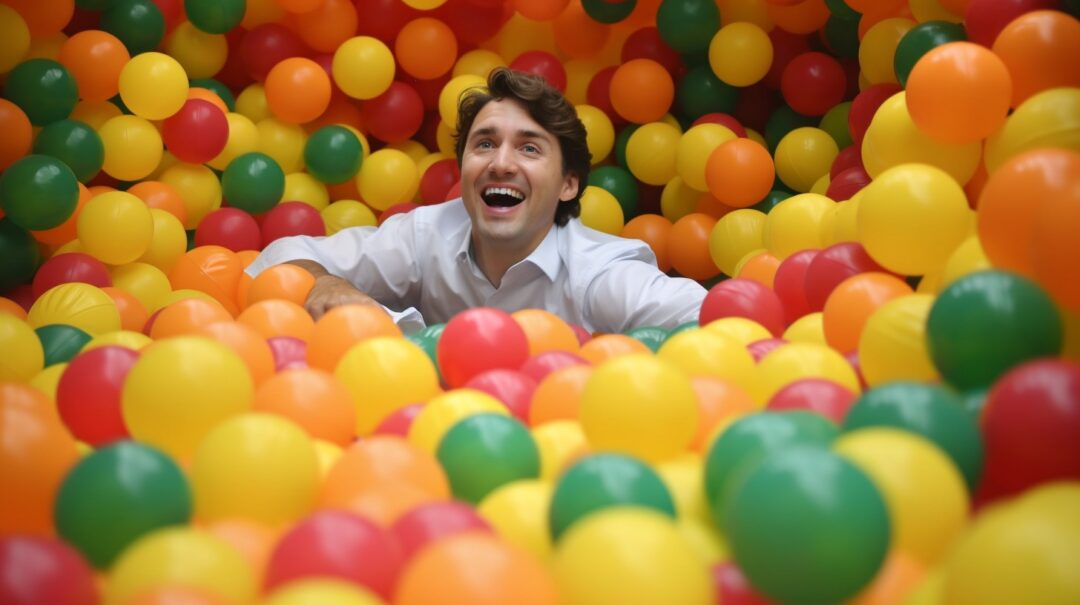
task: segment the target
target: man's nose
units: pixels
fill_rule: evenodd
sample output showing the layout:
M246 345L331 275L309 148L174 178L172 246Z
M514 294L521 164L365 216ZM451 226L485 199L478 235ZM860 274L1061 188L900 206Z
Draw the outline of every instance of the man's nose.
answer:
M503 144L499 146L495 151L492 157L491 164L491 170L498 174L504 174L516 171L516 160L514 156L514 149L512 145Z

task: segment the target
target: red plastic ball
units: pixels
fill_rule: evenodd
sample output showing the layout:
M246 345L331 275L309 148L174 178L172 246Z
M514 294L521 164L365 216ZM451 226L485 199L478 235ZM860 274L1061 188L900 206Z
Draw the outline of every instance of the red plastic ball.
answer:
M34 276L31 288L32 295L35 299L51 288L61 284L77 282L90 284L99 287L107 287L112 285L112 278L106 266L99 260L85 253L72 252L58 255L49 259L42 264Z
M824 53L818 52L808 52L797 56L790 61L783 71L781 81L781 89L784 99L793 110L803 115L816 116L824 115L829 109L843 101L847 84L845 70L836 59Z
M999 497L1017 494L1036 485L1053 481L1080 481L1080 363L1061 359L1043 359L1025 363L1014 368L1001 377L990 389L981 416L981 426L985 447L985 463L982 484L984 496Z
M862 141L874 115L880 106L889 98L903 89L896 83L882 83L870 86L858 94L853 100L849 111L848 120L849 131L856 147L861 149Z
M248 213L237 208L223 207L209 213L201 220L196 229L195 238L195 246L214 245L224 247L235 252L246 250L260 250L262 245L261 230L256 220Z
M473 377L463 386L488 393L503 403L514 416L523 422L527 424L530 404L533 394L537 387L537 382L530 376L520 371L508 369L496 369L486 371Z
M964 16L964 26L967 40L990 48L1002 30L1011 22L1018 17L1026 13L1037 10L1061 10L1061 0L969 0Z
M356 5L358 28L357 35L374 37L384 42L391 48L398 33L406 23L425 14L420 11L412 8L399 0L356 0Z
M263 215L261 223L262 247L279 238L297 235L326 236L326 226L321 214L314 207L302 202L285 202L278 205Z
M454 185L460 178L460 173L456 159L448 158L434 163L426 169L420 180L419 189L421 201L425 204L433 204L447 200L447 194Z
M841 150L834 159L830 169L830 179L836 178L843 171L851 168L858 167L864 169L861 157L861 145L852 144Z
M289 336L277 336L266 339L271 351L275 366L275 372L279 372L293 368L304 368L309 367L306 360L306 342L298 338Z
M851 199L856 193L865 187L870 183L871 178L861 166L856 166L843 171L830 180L829 186L826 191L826 196L835 201L842 201Z
M421 206L413 202L403 202L392 205L382 212L377 219L377 225L381 226L385 221L394 216L400 214L405 214Z
M818 378L807 378L789 383L774 394L765 407L771 411L804 410L818 413L837 424L842 424L848 411L856 399L856 393L832 381Z
M426 546L448 536L469 531L491 532L490 525L476 513L475 509L464 503L455 501L423 503L398 519L391 528L391 532L401 546L406 562Z
M847 278L860 273L875 271L893 274L871 258L862 245L854 242L842 242L824 249L814 258L807 269L805 281L807 301L812 312L823 310L827 298L837 286Z
M252 79L261 82L265 80L270 70L278 63L287 58L308 56L310 51L297 34L280 23L267 23L255 27L244 35L239 51L242 64Z
M395 143L408 140L419 131L424 119L424 102L415 88L403 82L394 81L384 93L363 103L362 112L364 123L373 137L388 143Z
M773 605L771 601L757 592L734 562L729 561L715 565L712 570L714 583L719 603L726 605Z
M725 127L732 131L737 137L744 138L747 136L746 130L738 120L732 116L725 113L713 112L701 116L693 122L691 126L696 126L700 124L712 123L720 125Z
M625 124L626 120L619 115L615 110L610 97L610 85L616 70L618 66L609 66L597 72L590 81L586 93L586 99L588 104L602 110L616 126Z
M712 287L707 294L700 310L699 323L703 326L717 319L728 317L744 317L759 323L775 336L779 336L785 327L783 306L780 299L773 290L756 281L748 279L735 278L723 281Z
M207 162L215 158L224 149L228 139L229 127L225 114L214 104L202 99L188 99L177 113L164 120L162 128L162 138L165 145L172 154L182 161L195 164Z
M56 395L57 409L63 422L77 439L96 447L130 436L122 415L122 393L124 381L139 356L139 352L123 347L110 345L91 349L75 356L64 370L58 383Z
M383 419L373 432L374 435L392 435L407 438L411 426L413 421L423 408L423 404L418 403L405 406L394 411Z
M559 369L576 365L588 365L588 361L578 355L566 351L554 350L539 353L530 358L520 367L520 371L533 379L538 384L549 374Z
M530 73L543 77L550 85L559 90L565 92L567 84L567 76L565 68L557 57L545 51L532 50L522 53L510 63L509 67L514 70Z
M451 388L460 388L474 377L486 371L499 368L518 369L529 357L528 341L524 331L509 313L495 308L479 307L460 312L448 322L437 344L436 356L444 378Z
M465 46L477 46L493 38L513 13L512 2L503 3L499 2L485 5L467 0L449 0L435 10L434 15L448 25L454 32L461 44Z
M820 251L815 249L809 249L797 252L784 259L780 264L774 276L774 283L773 288L783 305L786 323L790 324L811 311L806 298L805 278L808 267Z
M23 535L0 536L0 603L7 605L96 605L100 603L93 572L88 564L78 552L63 542L54 538Z
M769 338L752 342L746 347L755 361L759 362L770 352L788 343L785 339L779 338Z
M389 599L404 562L402 550L390 532L364 517L342 510L323 510L315 513L295 525L278 542L267 565L264 585L268 591L294 580L322 576L343 580L364 586L384 598Z
M781 88L783 73L790 62L796 57L810 51L809 39L805 35L790 33L778 27L773 29L768 33L773 49L773 60L769 70L761 82L774 90Z
M681 55L667 44L660 35L657 27L647 26L636 30L628 36L623 44L621 52L621 62L625 63L634 59L644 58L656 61L676 79L680 78L686 71Z

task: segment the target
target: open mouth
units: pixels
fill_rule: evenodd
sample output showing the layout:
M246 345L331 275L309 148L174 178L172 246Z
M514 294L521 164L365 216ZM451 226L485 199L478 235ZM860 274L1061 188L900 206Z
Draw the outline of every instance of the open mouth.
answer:
M481 194L482 199L488 206L502 208L507 208L515 206L524 201L525 195L520 191L506 187L488 187L483 190Z

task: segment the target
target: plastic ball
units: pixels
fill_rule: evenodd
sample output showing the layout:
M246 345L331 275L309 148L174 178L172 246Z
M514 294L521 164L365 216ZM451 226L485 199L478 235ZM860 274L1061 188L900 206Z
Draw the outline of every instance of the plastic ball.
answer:
M905 86L912 70L918 61L931 50L946 43L965 40L966 36L963 28L960 24L937 20L932 20L920 23L906 33L901 39L896 48L894 60L894 68L899 83Z
M460 386L483 371L496 368L517 369L528 357L528 342L524 332L508 313L491 308L476 308L456 314L447 325L438 343L438 364L444 377L451 386Z
M1080 21L1060 11L1038 10L1025 13L1011 20L1000 32L994 40L992 50L1003 62L1008 69L1012 84L1011 107L1017 107L1033 95L1052 88L1080 86L1080 77L1060 59L1080 50Z
M374 98L383 93L393 82L395 71L394 55L382 41L368 36L358 36L345 41L334 53L332 74L335 82L341 90L350 97L364 100Z
M803 410L815 412L827 418L837 424L841 424L856 397L854 392L832 381L816 378L795 381L776 392L766 404L766 409L773 411L782 411Z
M634 131L626 145L626 166L638 180L651 185L664 185L676 175L676 166L677 148L681 135L676 127L661 122L654 122L642 126Z
M5 580L0 584L0 599L11 605L30 605L34 603L47 602L59 605L92 605L100 601L92 570L82 556L74 549L63 541L49 537L16 536L6 536L0 542L0 570Z
M735 420L713 441L706 455L704 469L704 495L717 521L722 523L724 513L744 478L746 471L758 465L770 455L797 446L816 446L827 447L838 435L838 428L824 417L805 411L786 411L750 414Z
M898 82L894 68L894 59L897 47L905 35L917 24L913 20L900 17L893 17L881 20L869 28L863 36L859 46L858 57L862 72L870 84L891 83Z
M945 452L960 470L970 493L978 485L983 472L983 442L975 421L964 409L955 393L941 386L911 381L897 381L875 387L860 396L845 418L843 427L844 433L867 427L892 427L919 435L934 443Z
M750 140L737 138L722 143L709 154L705 169L705 178L710 193L725 205L736 208L744 208L755 204L769 193L775 178L775 169L772 158L764 147Z
M476 414L460 421L451 427L440 440L436 454L446 473L455 497L476 504L497 488L513 481L538 477L540 472L539 452L530 434L520 422L501 414Z
M137 116L151 120L161 120L171 116L181 109L187 99L188 87L187 75L181 65L173 58L160 52L146 52L135 56L121 69L119 81L119 90L121 98L127 107Z
M775 156L776 172L782 182L798 192L807 192L818 178L828 173L829 169L839 150L835 141L824 131L817 128L804 127L792 130L782 138L776 148Z
M179 460L188 460L209 430L223 420L250 408L253 388L252 380L241 358L226 346L204 338L178 337L158 343L150 350L144 352L132 368L124 384L122 406L125 423L135 438L160 448Z
M17 105L6 99L0 99L0 124L7 135L2 143L0 141L0 169L6 169L14 162L25 155L30 151L32 142L32 126L24 111Z
M223 34L228 32L239 25L244 16L245 2L238 0L229 0L222 2L218 2L206 0L186 0L184 3L185 13L192 24L199 29L208 33L217 34Z
M42 129L35 141L33 149L34 153L50 156L61 161L69 167L80 182L87 182L101 171L104 160L104 148L100 135L88 125L79 121L67 119L54 122Z
M91 339L90 335L78 328L62 324L52 324L37 328L35 331L40 341L44 355L44 368L58 364L66 364Z
M509 483L495 490L478 505L478 513L490 524L496 532L510 543L531 553L541 560L545 560L551 555L552 541L548 527L548 512L553 486L548 482L536 479L525 479Z
M412 343L402 339L379 336L364 341L348 349L336 366L335 375L351 393L356 410L356 432L360 435L367 435L387 416L396 410L414 402L425 401L438 394L438 383L433 365L421 349ZM322 329L331 327L335 318L327 315L319 323L316 334L322 334ZM315 343L322 343L321 335ZM354 330L358 327L353 318ZM324 324L327 317L331 318Z
M75 211L79 197L79 187L75 175L67 165L54 157L43 155L28 155L16 161L0 175L0 207L13 224L28 230L41 230L56 227L65 222Z
M140 180L152 174L160 166L163 155L163 143L160 133L148 120L138 116L121 115L108 119L98 130L104 149L103 171L114 178L126 180Z
M658 63L650 59L634 59L619 66L613 74L610 86L610 100L617 114L632 123L645 124L658 121L668 112L674 99L675 91L671 75Z
M301 57L290 57L276 64L267 75L265 86L265 93L270 112L281 121L291 124L300 124L312 121L325 111L330 101L331 91L330 78L322 66L314 61Z
M513 70L540 76L550 85L560 91L565 93L567 85L567 75L566 70L559 58L552 53L541 50L529 50L520 54L510 62L509 67Z
M165 45L165 51L178 61L192 80L209 78L222 71L228 58L229 46L226 36L204 32L189 21L179 24L170 34ZM223 105L220 109L224 112L228 109ZM197 90L192 82L193 90Z
M896 297L877 308L866 320L858 340L859 362L860 369L868 384L875 386L897 380L933 380L939 377L930 358L926 342L926 319L933 301L929 294L911 294Z
M587 144L591 158L591 163L595 165L601 162L609 156L614 146L615 131L610 118L600 109L590 105L580 104L575 106L576 111L586 130L587 138Z
M240 553L230 544L204 530L181 526L160 529L150 533L135 542L116 559L103 593L106 602L125 602L148 590L165 585L183 586L201 591L226 601L243 601L255 598L257 587L253 571Z
M265 586L270 592L279 593L284 586L319 578L334 579L369 590L388 599L404 561L403 553L391 534L368 519L345 511L328 510L315 513L293 526L276 544L267 564ZM356 566L355 562L361 560L366 561L366 565Z
M207 162L213 159L224 149L228 139L228 122L224 113L212 104L200 99L192 99L185 102L183 106L163 123L162 140L172 154L182 161L197 164Z
M1040 287L1028 279L1012 273L994 270L977 272L962 277L944 290L934 302L927 319L926 330L927 341L934 364L947 382L962 390L989 386L1008 369L1022 362L1039 357L1058 355L1062 345L1062 325L1060 315L1051 299Z
M580 199L581 207L581 213L580 220L585 226L610 235L617 235L622 231L624 224L624 217L623 210L615 196L606 190L593 186L587 186L582 194Z
M466 532L490 532L491 528L486 520L480 516L473 507L461 502L452 500L444 502L433 502L420 505L397 520L390 529L402 551L406 561L410 560L427 546L453 535Z
M250 214L235 208L219 208L206 215L196 228L195 237L195 246L220 246L236 252L243 250L259 250L261 246L261 234L258 224Z
M229 163L222 176L222 191L230 205L252 213L264 212L271 209L279 202L284 191L285 176L279 164L269 156L257 151L239 156Z
M76 547L94 566L102 569L109 567L128 546L145 534L166 526L187 523L190 517L192 496L187 480L175 462L154 448L130 441L124 441L96 451L79 462L66 477L57 494L55 513L58 533L70 544Z
M166 30L165 18L162 10L152 0L122 0L113 3L101 13L100 28L120 40L132 56L152 51L161 43Z
M872 579L885 559L890 539L889 513L881 493L868 477L852 463L822 448L803 446L781 451L769 457L747 473L732 495L723 522L735 559L753 585L771 598L797 602L829 601L837 602L855 594ZM845 549L828 547L840 536L844 536ZM791 582L793 572L800 580Z
M831 346L840 351L852 351L858 348L863 331L868 321L878 309L888 302L900 297L912 294L912 289L907 283L896 277L878 272L868 272L849 277L836 286L826 301L823 311L824 328L827 341Z
M589 379L582 394L580 414L582 426L591 443L598 448L629 453L650 460L657 461L676 456L688 446L697 429L696 398L688 380L673 362L643 356L631 355L609 361L599 366ZM649 438L641 439L647 431ZM657 404L662 399L665 405Z
M45 357L44 349L41 340L30 325L25 321L9 313L3 313L0 317L0 342L4 343L6 349L13 352L0 366L0 378L6 381L19 382L26 382L43 369Z
M314 605L318 603L332 602L341 605L382 605L383 601L377 597L374 593L349 582L324 578L300 579L271 593L265 601L268 605Z
M768 71L773 59L773 50L772 43L767 34L756 24L738 21L724 25L713 37L708 47L710 67L720 80L733 86L744 87L754 84L762 79Z
M83 283L73 282L59 285L48 290L35 301L28 314L28 321L33 328L56 323L71 325L93 335L118 330L120 326L119 314L111 298L97 287Z
M782 260L801 250L822 248L823 244L821 227L829 210L835 206L834 202L822 195L814 193L806 193L793 196L780 202L766 215L762 236L764 247L775 256Z
M58 383L55 397L60 415L68 429L81 441L94 446L104 445L130 436L121 415L121 392L124 381L138 357L138 352L123 347L103 346L86 351L74 357L65 369Z
M417 191L419 184L419 175L415 162L405 153L396 149L385 148L364 159L356 178L359 191L365 201L375 209L384 210L393 205L411 200Z
M818 52L809 52L797 56L789 62L782 73L781 90L785 100L792 109L803 115L821 116L844 99L847 83L843 68L837 60L827 54Z
M78 98L77 85L75 79L64 65L51 59L34 58L19 63L7 75L4 93L4 97L22 109L33 125L42 126L67 118L74 108Z

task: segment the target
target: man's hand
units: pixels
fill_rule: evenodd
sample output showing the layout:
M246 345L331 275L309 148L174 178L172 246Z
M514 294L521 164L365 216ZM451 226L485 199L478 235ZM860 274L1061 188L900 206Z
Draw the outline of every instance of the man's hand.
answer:
M316 321L333 308L340 306L354 304L365 304L374 305L381 308L379 303L358 289L346 280L328 273L320 264L311 261L295 260L289 262L310 272L315 278L315 283L308 295L305 302L305 308Z

